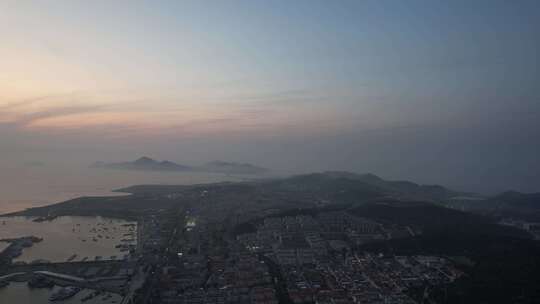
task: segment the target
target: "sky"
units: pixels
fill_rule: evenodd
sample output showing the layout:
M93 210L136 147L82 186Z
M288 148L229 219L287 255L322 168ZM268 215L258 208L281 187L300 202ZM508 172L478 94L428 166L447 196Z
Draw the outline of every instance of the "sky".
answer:
M296 173L329 170L371 172L389 179L407 179L422 183L441 184L460 189L490 193L507 190L540 191L540 90L539 81L540 1L437 1L358 0L352 1L50 1L0 0L0 168L38 162L45 164L87 164L96 161L116 161L136 158L143 155L185 163L198 163L215 160L250 162L280 171Z

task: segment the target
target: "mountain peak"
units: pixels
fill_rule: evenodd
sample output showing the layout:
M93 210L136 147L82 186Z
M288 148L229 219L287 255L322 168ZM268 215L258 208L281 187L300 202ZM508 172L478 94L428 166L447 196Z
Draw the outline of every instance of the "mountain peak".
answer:
M383 179L374 174L370 173L361 174L353 173L345 171L327 171L323 173L331 177L338 178L342 178L357 179L362 180L366 182L381 182L384 180Z
M245 163L229 162L217 160L208 163L203 166L205 169L210 170L215 172L219 172L231 174L232 173L243 174L247 174L262 173L268 171L268 169L256 166L249 163Z
M363 179L371 181L383 181L383 179L376 175L371 173L366 173L364 174L360 174L360 177Z
M134 163L139 164L152 163L156 162L155 160L149 157L145 156L141 157L134 161Z
M151 171L193 171L218 173L235 174L260 174L268 171L268 169L249 164L250 163L241 163L218 161L211 162L203 166L194 167L182 165L168 160L156 160L146 156L143 156L131 162L120 162L114 163L96 162L92 167L98 168L121 169Z

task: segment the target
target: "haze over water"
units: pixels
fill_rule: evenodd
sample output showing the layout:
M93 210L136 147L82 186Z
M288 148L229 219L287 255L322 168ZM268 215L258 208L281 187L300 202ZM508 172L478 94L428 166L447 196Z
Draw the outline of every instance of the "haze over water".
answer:
M42 206L82 196L97 196L120 195L125 194L112 192L112 190L139 184L192 184L239 180L239 177L229 176L222 174L187 172L160 172L113 170L79 167L75 166L51 168L47 166L25 166L27 167L8 168L0 170L0 214L17 211L32 207Z

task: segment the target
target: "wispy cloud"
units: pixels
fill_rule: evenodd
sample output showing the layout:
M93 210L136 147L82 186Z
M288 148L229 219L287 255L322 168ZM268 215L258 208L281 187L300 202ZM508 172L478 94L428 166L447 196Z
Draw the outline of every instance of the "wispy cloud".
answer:
M0 122L13 125L19 127L29 126L41 120L73 115L103 111L106 105L86 104L77 93L70 93L64 94L46 95L22 99L8 102L0 106Z
M76 105L72 106L69 106L53 108L24 115L16 122L20 125L31 125L41 120L61 117L73 115L77 115L89 113L98 113L105 108L103 105L94 105L96 106L88 105Z
M51 98L56 98L62 96L66 96L64 95L42 95L44 96L39 96L8 102L4 104L0 104L0 113L7 111L11 111L16 110L22 107L26 107L36 103L37 102L50 99Z
M273 130L282 130L294 127L303 130L315 130L328 127L326 122L335 118L336 112L320 110L327 104L307 102L314 100L321 100L325 98L318 93L303 89L291 89L270 93L266 91L260 92L239 92L222 95L218 92L199 92L193 95L177 93L172 95L155 93L137 94L116 92L100 93L79 92L70 94L48 95L8 102L0 110L0 122L28 132L68 133L79 132L93 132L112 137L117 136L173 135L177 137L214 134L254 134L258 132L271 134Z

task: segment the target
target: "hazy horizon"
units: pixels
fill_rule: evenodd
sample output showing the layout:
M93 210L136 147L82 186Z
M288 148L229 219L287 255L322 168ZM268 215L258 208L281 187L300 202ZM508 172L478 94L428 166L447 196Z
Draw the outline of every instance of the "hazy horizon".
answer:
M96 161L129 161L144 155L191 165L216 160L247 162L282 172L301 173L330 170L373 173L389 180L408 180L423 184L440 184L454 189L492 194L508 190L540 193L540 89L539 85L540 7L537 1L496 1L271 1L151 1L91 1L1 1L0 6L0 170L28 170L41 163L40 171L50 170L49 179L54 180L57 166L76 172ZM0 193L16 186L7 173L1 176Z

